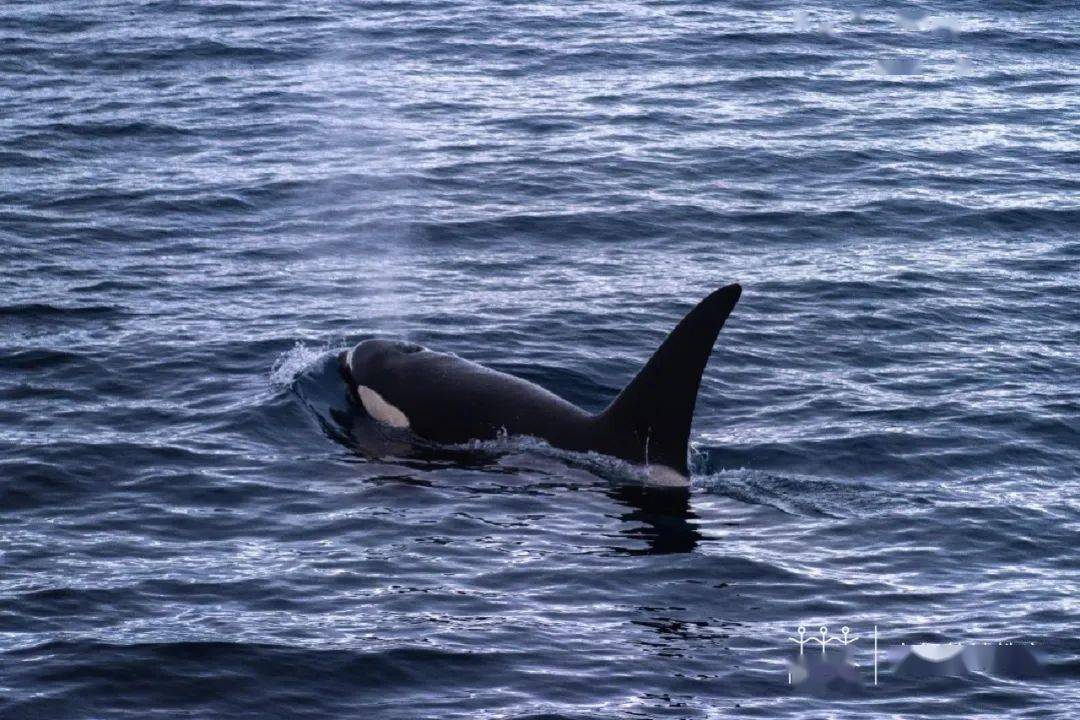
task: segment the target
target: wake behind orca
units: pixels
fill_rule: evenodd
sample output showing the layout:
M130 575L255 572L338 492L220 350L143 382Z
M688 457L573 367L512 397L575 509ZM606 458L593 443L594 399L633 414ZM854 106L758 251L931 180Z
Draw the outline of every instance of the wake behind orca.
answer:
M410 430L424 440L448 444L517 436L538 437L556 448L578 452L597 452L647 467L650 479L656 484L686 486L689 475L687 460L690 429L701 377L718 335L741 295L741 287L734 283L709 294L682 319L639 372L603 412L591 414L532 382L479 365L454 355L436 352L412 343L381 339L365 340L338 357L351 396L377 421Z

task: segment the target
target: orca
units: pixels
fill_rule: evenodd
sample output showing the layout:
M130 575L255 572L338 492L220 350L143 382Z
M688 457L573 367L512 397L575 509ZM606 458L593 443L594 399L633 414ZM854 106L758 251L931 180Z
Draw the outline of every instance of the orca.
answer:
M686 487L689 483L688 446L691 424L702 374L719 333L741 295L741 286L733 284L717 289L688 312L632 380L601 413L592 414L532 382L478 364L452 354L436 352L410 342L372 338L339 355L341 371L352 397L372 418L393 427L406 429L423 439L441 444L459 444L502 437L529 436L541 439L556 448L577 452L595 452L645 466L652 484Z

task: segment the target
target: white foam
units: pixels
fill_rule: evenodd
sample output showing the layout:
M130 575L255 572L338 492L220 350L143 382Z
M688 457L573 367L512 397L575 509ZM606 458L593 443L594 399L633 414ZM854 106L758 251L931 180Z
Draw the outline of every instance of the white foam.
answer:
M293 348L278 357L271 368L269 376L271 386L277 388L288 387L297 377L300 373L314 365L326 353L326 347L309 348L304 343L297 341Z
M528 453L551 457L564 462L582 463L587 471L604 478L656 487L687 487L691 484L690 478L667 466L638 464L593 451L579 452L554 448L545 439L524 435L510 436L503 431L495 440L476 440L454 445L454 447L493 452L523 451Z

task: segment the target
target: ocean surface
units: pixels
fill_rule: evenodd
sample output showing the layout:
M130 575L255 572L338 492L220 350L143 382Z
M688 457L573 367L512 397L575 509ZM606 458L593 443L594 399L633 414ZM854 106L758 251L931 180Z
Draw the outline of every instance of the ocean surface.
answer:
M1080 10L1076 3L996 0L913 3L651 2L5 2L0 7L0 718L74 718L1075 718L1080 706ZM642 492L638 469L513 439L437 452L372 454L352 439L363 423L334 365L334 353L370 336L410 339L529 379L592 411L605 407L693 303L730 281L745 287L705 372L692 433L692 492L675 503ZM883 653L917 643L1012 643L1032 657L977 671L919 675ZM858 637L848 648L857 677L816 687L790 679L798 627Z

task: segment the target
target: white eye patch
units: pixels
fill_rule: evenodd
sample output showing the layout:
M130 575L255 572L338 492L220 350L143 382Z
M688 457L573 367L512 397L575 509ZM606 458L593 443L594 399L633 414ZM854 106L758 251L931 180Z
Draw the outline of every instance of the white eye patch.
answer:
M357 392L366 411L376 420L397 428L410 428L410 422L407 416L398 408L388 402L375 391L368 387L361 385L357 385Z

